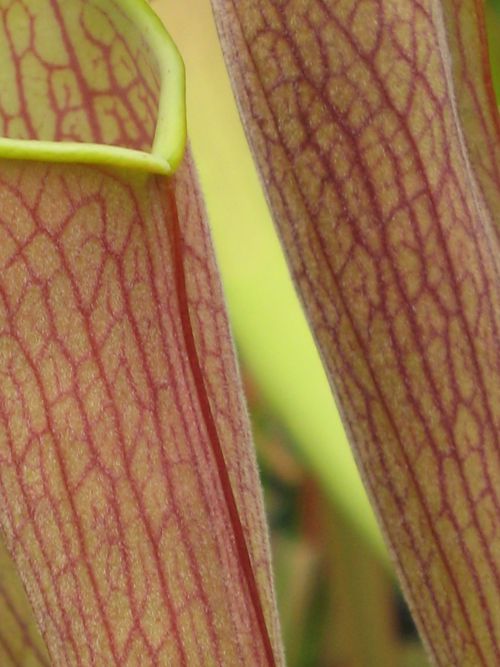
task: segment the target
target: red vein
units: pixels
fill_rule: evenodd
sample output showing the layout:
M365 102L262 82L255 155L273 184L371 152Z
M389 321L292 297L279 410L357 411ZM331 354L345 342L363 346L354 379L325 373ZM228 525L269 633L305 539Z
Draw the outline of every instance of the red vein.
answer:
M269 635L260 597L244 532L224 457L216 425L213 416L199 360L191 322L184 266L184 252L176 201L170 186L166 186L167 199L172 215L172 223L169 229L171 235L174 260L175 277L177 288L176 293L178 301L181 322L190 365L200 406L205 420L205 424L216 463L219 476L233 531L240 564L242 568L258 624L268 664L272 667L276 667L274 653Z

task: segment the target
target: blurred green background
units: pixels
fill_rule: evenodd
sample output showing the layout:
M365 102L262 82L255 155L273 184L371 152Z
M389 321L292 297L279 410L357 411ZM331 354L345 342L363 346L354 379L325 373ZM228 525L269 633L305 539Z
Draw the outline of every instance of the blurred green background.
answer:
M276 584L289 667L422 667L428 664L407 609L399 591L371 509L358 476L331 393L287 271L242 130L221 55L211 15L209 0L152 0L185 57L187 71L189 135L202 182L247 391L272 534ZM496 90L500 92L500 0L490 0L486 6Z

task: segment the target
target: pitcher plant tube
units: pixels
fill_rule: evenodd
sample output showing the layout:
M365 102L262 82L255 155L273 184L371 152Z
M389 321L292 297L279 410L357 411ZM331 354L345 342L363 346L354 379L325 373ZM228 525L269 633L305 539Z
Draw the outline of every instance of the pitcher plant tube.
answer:
M184 144L182 63L168 35L143 0L0 0L0 43L2 67L0 169L0 297L1 529L25 586L53 665L283 665L272 585L267 535L246 413L201 197L189 152L180 163ZM500 664L500 386L499 119L491 83L481 0L213 0L214 10L245 125L291 269L330 378L361 471L415 619L434 665L469 667Z
M415 619L435 665L500 665L500 262L499 229L500 166L499 119L490 76L482 2L478 0L290 0L213 0L218 26L245 125L295 281L324 360L362 475L377 513Z
M272 583L266 523L248 421L203 204L189 150L180 164L185 145L184 76L182 61L166 30L144 0L0 0L0 513L0 527L8 551L22 580L48 652L23 616L28 606L20 587L0 577L0 602L7 610L11 632L0 626L0 651L14 664L22 664L25 656L38 665L283 665L283 660Z

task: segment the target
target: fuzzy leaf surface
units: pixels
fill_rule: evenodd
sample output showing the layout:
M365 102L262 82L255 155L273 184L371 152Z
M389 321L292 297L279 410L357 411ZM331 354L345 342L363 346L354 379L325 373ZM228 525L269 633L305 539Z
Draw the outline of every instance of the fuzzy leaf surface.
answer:
M202 200L190 156L172 180L130 168L0 159L0 526L28 593L54 666L276 665L281 659L265 521L247 416ZM160 65L140 21L130 19L127 8L135 3L94 0L41 0L25 3L0 1L0 43L3 83L0 99L0 134L13 140L80 143L83 156L91 143L148 152L153 147L160 97Z
M500 250L498 242L498 119L493 112L481 3L470 0L307 0L212 0L242 114L289 262L336 394L361 472L379 517L420 632L436 665L493 666L500 663L500 346Z

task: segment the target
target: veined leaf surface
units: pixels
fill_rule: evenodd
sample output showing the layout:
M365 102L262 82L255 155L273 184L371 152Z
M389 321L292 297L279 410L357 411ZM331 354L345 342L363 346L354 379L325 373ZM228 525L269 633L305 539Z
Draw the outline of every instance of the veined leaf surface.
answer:
M163 176L179 163L183 145L182 64L158 20L143 1L45 0L23 3L0 0L0 55L2 83L0 102L0 237L0 527L21 575L54 665L278 665L282 659L272 586L266 528L249 428L219 281L197 181L189 155L174 177Z
M500 661L500 460L500 255L498 241L498 121L492 102L480 1L468 0L307 0L212 0L245 123L292 270L341 407L358 462L379 517L421 633L437 665L497 665Z

